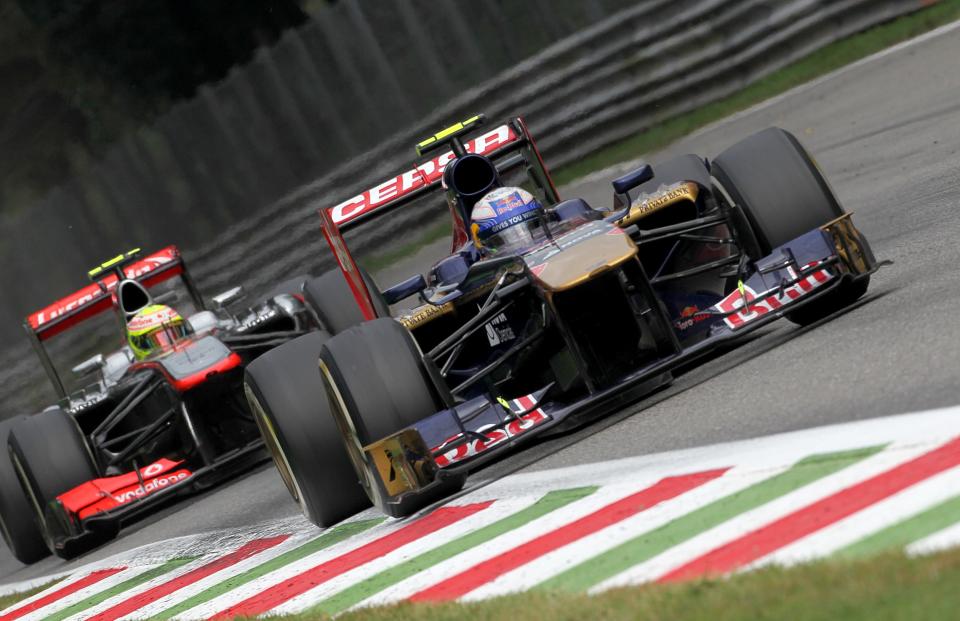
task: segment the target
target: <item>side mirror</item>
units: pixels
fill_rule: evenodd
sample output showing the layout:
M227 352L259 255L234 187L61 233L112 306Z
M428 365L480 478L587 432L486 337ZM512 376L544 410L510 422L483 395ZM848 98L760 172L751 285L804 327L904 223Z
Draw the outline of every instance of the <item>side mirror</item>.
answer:
M213 296L212 300L218 310L223 310L228 303L244 298L245 293L243 286L237 286L214 296Z
M618 194L626 194L632 189L654 178L654 172L652 167L648 164L644 164L635 170L612 181L614 191Z
M400 301L416 294L424 290L427 285L425 278L422 274L417 274L383 291L382 295L387 304L394 304Z
M71 369L73 373L81 377L89 375L100 370L104 364L104 357L102 354L98 354L75 366Z

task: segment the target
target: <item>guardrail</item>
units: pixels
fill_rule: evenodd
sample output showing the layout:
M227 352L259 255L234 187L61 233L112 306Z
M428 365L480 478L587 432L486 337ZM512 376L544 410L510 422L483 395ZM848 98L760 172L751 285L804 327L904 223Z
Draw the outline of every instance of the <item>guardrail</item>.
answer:
M238 224L213 243L193 254L200 281L223 287L241 274L258 287L291 273L323 269L330 265L317 230L315 209L333 205L411 163L414 142L450 122L481 110L494 119L520 113L526 118L550 167L557 168L593 150L727 95L829 43L930 4L923 0L646 0L564 40L503 74L458 96L420 122L385 140L379 147L294 192L259 215ZM421 209L393 217L388 225L366 227L368 245L377 244L398 228L417 225L434 215Z
M381 180L412 161L414 142L452 121L482 111L492 118L521 114L527 120L549 165L554 168L573 161L586 153L728 95L827 44L933 3L937 0L643 0L564 39L489 80L464 91L418 121L384 139L377 147L347 162L250 217L230 225L201 248L187 248L186 254L203 291L211 292L242 282L254 291L292 274L322 271L330 266L315 213ZM30 396L22 387L37 383L32 359L25 346L7 346L0 364L8 414L23 411ZM445 210L410 209L391 218L388 225L374 223L365 228L363 246L373 246L394 236L397 229L418 226Z

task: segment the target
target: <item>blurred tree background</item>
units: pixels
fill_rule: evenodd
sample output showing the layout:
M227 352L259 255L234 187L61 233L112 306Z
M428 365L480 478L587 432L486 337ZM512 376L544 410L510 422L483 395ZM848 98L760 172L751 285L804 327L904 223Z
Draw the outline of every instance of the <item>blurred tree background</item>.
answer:
M0 0L0 210L11 210L27 205L72 173L81 171L124 133L156 117L177 100L191 97L199 85L224 78L231 67L248 61L257 46L273 43L285 29L300 25L308 18L299 0Z

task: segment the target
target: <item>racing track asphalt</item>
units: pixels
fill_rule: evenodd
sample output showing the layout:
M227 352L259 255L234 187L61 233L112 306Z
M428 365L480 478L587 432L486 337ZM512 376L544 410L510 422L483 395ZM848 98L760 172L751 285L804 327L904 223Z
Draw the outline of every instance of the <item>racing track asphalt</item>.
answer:
M795 132L820 161L840 197L881 258L896 261L875 276L868 298L853 310L805 330L781 320L743 346L685 372L670 387L643 402L565 436L538 443L474 475L472 485L520 469L546 469L726 441L838 422L959 404L960 326L955 307L960 295L960 142L960 69L960 27L861 63L699 132L650 160L687 152L713 156L740 138L772 124ZM265 466L239 480L170 507L125 529L120 538L73 562L83 563L168 538L299 515L272 466ZM25 569L0 545L0 583L15 582L68 569L72 565L52 558ZM564 196L581 195L598 206L610 201L609 181L620 169L590 177L564 190Z

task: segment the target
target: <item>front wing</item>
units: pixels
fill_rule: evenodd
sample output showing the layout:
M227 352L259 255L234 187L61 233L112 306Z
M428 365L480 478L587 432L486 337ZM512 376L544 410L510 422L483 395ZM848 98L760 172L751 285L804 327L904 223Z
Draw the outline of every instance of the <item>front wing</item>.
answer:
M88 481L60 495L45 507L46 522L58 554L66 558L72 557L116 536L122 524L169 501L177 496L200 490L233 476L267 458L263 443L259 439L224 454L208 465L192 470L182 461L163 459L130 473Z
M510 401L480 397L428 417L407 429L364 447L362 458L370 479L374 503L382 512L394 517L404 516L462 487L468 472L535 437L549 431L582 424L592 415L603 414L634 401L672 380L670 371L824 296L841 285L865 279L880 267L865 238L859 233L847 215L784 244L756 263L756 272L719 303L703 312L713 317L708 338L648 366L628 372L616 385L600 390L576 402L561 403L549 399L550 386Z

